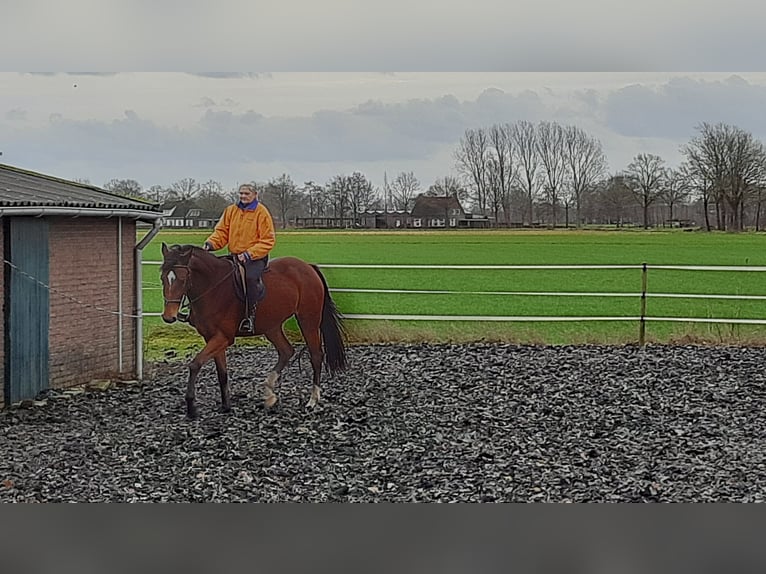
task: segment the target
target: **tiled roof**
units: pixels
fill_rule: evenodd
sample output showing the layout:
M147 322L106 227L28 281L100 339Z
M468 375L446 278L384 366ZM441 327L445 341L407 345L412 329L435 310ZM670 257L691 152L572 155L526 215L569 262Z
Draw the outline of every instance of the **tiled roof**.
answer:
M445 209L459 209L462 214L464 211L458 200L455 196L428 196L421 194L416 199L412 211L412 216L419 216L435 214L443 214Z
M0 164L0 207L26 207L33 208L40 207L108 209L115 210L146 211L147 215L161 212L160 205L139 199L122 196L91 185L82 184L39 173L25 170L4 164Z

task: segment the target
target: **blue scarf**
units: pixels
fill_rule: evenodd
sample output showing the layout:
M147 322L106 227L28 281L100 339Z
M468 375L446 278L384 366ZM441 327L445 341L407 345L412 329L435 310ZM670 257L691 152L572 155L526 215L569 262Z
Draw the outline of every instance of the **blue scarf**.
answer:
M243 204L240 200L237 204L238 207L244 211L254 211L257 207L259 203L258 199L254 199L251 203L247 204Z

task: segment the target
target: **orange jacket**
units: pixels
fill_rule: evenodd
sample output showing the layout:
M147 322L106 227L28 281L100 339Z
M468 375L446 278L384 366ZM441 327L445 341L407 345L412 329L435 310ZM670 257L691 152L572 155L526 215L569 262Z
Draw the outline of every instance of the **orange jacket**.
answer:
M236 204L228 206L224 211L214 231L206 241L210 243L215 251L227 245L230 252L237 255L247 251L252 259L259 259L269 254L275 243L275 232L272 218L267 208L260 201L254 210L244 210Z

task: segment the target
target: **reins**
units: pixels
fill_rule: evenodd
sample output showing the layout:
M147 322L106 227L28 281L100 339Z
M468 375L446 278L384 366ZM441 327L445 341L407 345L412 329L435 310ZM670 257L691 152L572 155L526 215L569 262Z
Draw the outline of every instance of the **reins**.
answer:
M187 270L187 275L184 281L184 291L180 299L176 300L163 298L166 303L178 303L179 307L178 320L184 322L188 322L188 314L183 311L183 307L188 307L198 301L217 287L227 279L236 271L236 267L232 266L228 273L223 276L215 283L203 292L193 298L188 297L188 291L191 286L191 279L192 271L189 264L184 265L178 264L172 266L171 269L179 268L183 268Z

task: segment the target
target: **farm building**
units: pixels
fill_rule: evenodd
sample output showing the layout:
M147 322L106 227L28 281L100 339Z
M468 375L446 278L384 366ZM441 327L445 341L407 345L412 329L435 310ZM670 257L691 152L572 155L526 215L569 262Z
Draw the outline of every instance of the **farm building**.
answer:
M3 254L3 271L0 275L0 309L5 337L0 348L0 406L34 397L46 389L62 388L102 378L142 378L140 264L141 250L159 230L161 209L155 204L110 193L99 188L0 164L0 249ZM153 225L142 241L136 245L136 224L139 220Z
M295 218L295 226L301 228L353 228L376 229L404 229L479 228L488 227L492 224L487 217L466 212L456 196L428 196L421 194L416 197L411 211L395 210L370 210L359 213L356 217L322 217L316 216Z
M360 214L361 226L365 228L380 229L403 229L411 226L411 219L410 214L402 210L377 210L375 211L366 211Z
M163 220L162 224L163 228L172 228L212 229L218 222L221 216L223 210L212 211L200 207L192 201L187 200L163 205Z
M468 228L487 227L489 223L488 217L468 213L464 210L456 196L427 196L422 194L416 197L411 213L411 223L413 228Z

